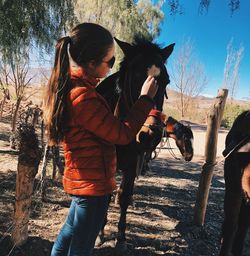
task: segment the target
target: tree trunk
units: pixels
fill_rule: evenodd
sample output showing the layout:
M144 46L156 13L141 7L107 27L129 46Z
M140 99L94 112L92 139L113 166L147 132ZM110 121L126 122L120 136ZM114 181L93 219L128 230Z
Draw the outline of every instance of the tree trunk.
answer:
M17 170L16 185L15 205L14 222L14 227L12 231L12 240L15 246L19 246L26 242L28 235L28 225L30 213L33 190L34 178L37 173L40 160L41 156L41 152L38 146L38 140L33 127L27 125L23 125L18 128L18 138L20 138L20 142L18 162Z
M11 115L10 113L11 119L13 119L13 117L14 105L16 104L12 103L11 106Z
M12 119L11 129L13 133L16 129L16 125L18 112L21 102L21 98L19 97L16 102L16 105Z
M181 93L181 116L183 119L184 115L184 96L182 91Z
M204 222L207 204L210 187L211 182L213 175L213 171L216 164L217 145L218 131L220 126L226 100L228 93L228 89L221 89L218 93L215 103L210 110L208 117L205 150L205 163L202 168L202 172L200 178L196 201L194 215L194 221L196 225L203 226Z
M5 94L4 93L4 97L2 101L1 100L0 111L0 121L2 119L3 113L4 108L6 101L7 98Z

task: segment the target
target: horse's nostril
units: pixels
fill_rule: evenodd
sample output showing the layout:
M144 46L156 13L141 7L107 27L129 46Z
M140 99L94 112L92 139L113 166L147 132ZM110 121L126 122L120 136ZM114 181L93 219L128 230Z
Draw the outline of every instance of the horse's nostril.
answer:
M191 161L193 156L193 154L191 154L187 153L187 155L186 153L184 157L185 161Z

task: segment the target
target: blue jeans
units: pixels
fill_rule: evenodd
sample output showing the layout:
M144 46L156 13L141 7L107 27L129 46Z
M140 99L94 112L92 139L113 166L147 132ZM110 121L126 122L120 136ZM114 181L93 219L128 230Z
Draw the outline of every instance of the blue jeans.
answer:
M54 244L52 249L51 256L90 256L94 247L96 238L102 226L106 212L107 212L109 201L109 194L104 196L72 196L72 200L68 215L66 221L61 230Z

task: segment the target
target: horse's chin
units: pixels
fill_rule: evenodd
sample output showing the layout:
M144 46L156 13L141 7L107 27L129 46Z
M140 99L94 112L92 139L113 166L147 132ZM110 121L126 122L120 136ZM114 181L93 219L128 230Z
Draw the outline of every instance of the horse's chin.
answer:
M192 160L193 156L193 154L191 154L187 153L183 155L184 160L189 162L190 161Z

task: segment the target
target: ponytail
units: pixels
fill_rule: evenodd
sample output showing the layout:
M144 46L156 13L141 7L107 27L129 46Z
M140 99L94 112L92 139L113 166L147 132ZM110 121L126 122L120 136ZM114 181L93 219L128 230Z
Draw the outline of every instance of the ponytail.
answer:
M72 87L72 84L69 73L70 67L68 50L73 61L79 66L83 68L92 61L98 66L106 55L108 50L113 44L113 38L109 31L97 24L89 23L83 23L78 25L71 31L70 36L64 37L57 42L55 56L55 60L50 79L46 91L46 95L44 101L44 119L48 135L49 144L53 145L57 144L63 140L64 134L66 127L67 119L66 107L67 101L67 96Z
M48 141L49 145L54 145L59 143L63 139L65 127L64 128L65 121L67 117L66 110L67 98L66 100L67 95L71 88L71 84L69 74L69 67L68 46L70 45L71 41L70 37L67 36L60 39L57 43L56 48L54 65L52 71L50 79L48 83L47 90L45 94L44 103L44 118L46 129L48 133Z

